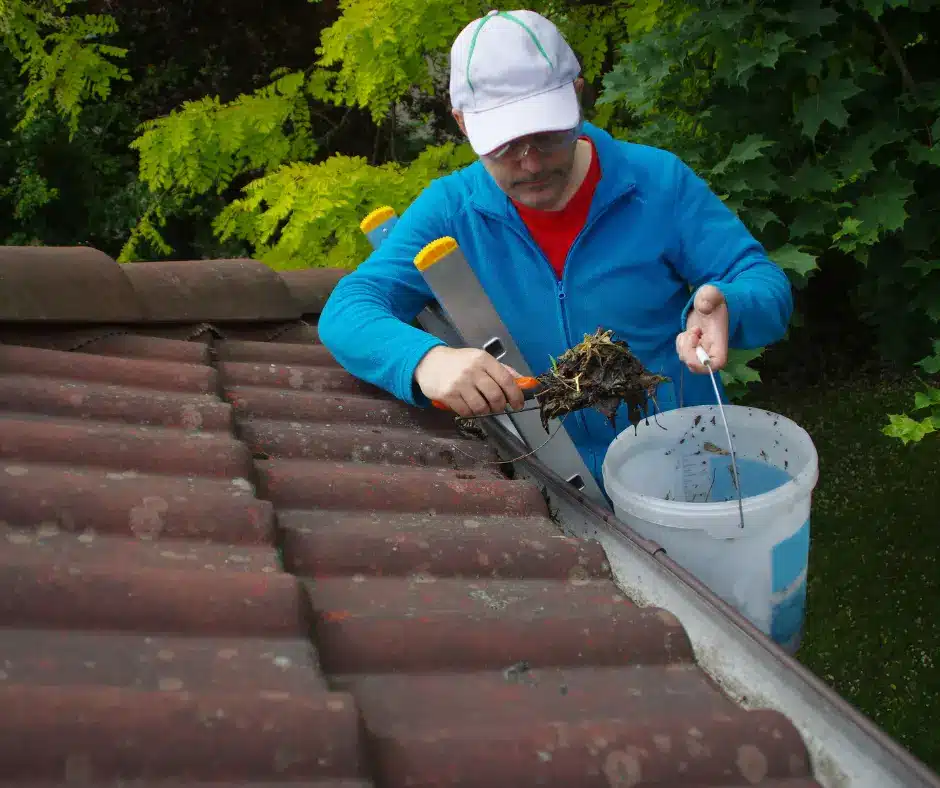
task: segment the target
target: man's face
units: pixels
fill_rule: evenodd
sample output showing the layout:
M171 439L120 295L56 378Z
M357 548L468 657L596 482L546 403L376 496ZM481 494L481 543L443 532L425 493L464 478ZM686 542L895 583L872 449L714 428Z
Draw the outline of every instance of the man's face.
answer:
M557 206L572 176L579 128L570 130L531 135L514 140L502 149L481 156L481 162L502 191L521 204L540 210L552 210ZM453 116L466 136L466 128L461 111L453 110ZM580 96L582 82L580 78L576 81L575 88Z
M551 132L518 138L502 149L481 157L482 163L504 193L517 202L535 209L550 210L557 206L572 177L578 133L576 129L571 131Z

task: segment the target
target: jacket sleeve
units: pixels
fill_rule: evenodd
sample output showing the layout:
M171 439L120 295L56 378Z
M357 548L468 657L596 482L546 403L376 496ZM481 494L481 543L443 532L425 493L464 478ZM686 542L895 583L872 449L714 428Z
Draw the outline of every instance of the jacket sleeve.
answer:
M678 272L694 289L681 317L681 330L685 329L687 315L691 309L697 289L708 284L716 286L725 296L729 314L729 347L741 349L757 348L778 341L785 335L793 309L791 284L785 272L767 257L764 249L742 222L692 169L677 159L675 163L676 183L674 214L677 228L673 262Z
M433 295L412 261L426 244L448 234L443 191L436 182L425 189L400 218L381 246L352 272L340 280L327 300L318 323L320 340L347 371L356 377L382 388L401 400L413 405L427 406L430 402L413 383L414 370L426 353L435 346L445 344L442 340L410 324L426 305L433 300Z

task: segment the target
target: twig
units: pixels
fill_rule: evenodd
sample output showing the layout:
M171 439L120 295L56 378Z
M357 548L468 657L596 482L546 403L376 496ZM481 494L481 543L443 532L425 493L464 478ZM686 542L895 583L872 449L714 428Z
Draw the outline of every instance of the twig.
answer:
M505 411L475 415L467 417L460 417L464 420L475 420L475 419L492 417L504 415L510 416L518 413L529 412L537 410L541 407L537 405L533 407L526 407L511 411Z
M317 147L321 148L331 141L334 136L341 130L351 115L353 109L349 108L344 113L340 120L321 136L314 141ZM317 112L316 114L331 123L333 122L322 113Z
M900 50L887 29L880 20L874 19L874 23L880 34L884 42L886 47L894 60L900 72L903 84L908 91L913 94L917 92L917 86L904 60Z
M506 460L490 461L485 461L466 452L465 452L455 445L451 447L459 453L477 462L482 465L502 465L508 463L512 463L526 458L534 454L540 450L557 434L561 427L564 420L569 414L566 414L559 419L559 423L554 432L552 432L546 440L534 449L520 456Z
M661 409L656 398L653 394L650 394L649 397L652 401L656 409L653 414L654 423L661 429L668 431L668 429L660 424L657 419L657 411L661 412Z
M904 87L911 95L916 97L917 91L917 85L903 58L902 53L885 25L879 20L873 18L873 22L881 37L887 49L899 70ZM925 127L927 135L928 147L933 147L933 140L931 131L929 125Z
M376 131L371 164L374 166L378 164L379 155L382 130L385 124L385 120L381 123L376 125Z

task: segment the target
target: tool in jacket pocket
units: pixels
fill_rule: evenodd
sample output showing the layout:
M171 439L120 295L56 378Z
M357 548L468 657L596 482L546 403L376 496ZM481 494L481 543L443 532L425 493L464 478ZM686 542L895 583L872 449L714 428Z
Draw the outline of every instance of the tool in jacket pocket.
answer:
M514 382L523 392L525 400L531 400L543 391L544 387L536 377L526 376L514 378ZM449 406L442 402L437 400L432 400L432 405L436 408L448 411L452 410Z

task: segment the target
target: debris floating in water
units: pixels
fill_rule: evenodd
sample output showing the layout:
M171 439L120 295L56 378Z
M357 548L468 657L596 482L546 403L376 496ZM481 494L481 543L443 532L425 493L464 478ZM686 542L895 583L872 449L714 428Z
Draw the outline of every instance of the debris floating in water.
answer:
M612 339L612 331L599 329L592 335L586 334L582 342L566 351L554 362L552 369L538 377L543 389L535 396L539 404L542 424L547 432L549 420L591 406L605 416L616 430L616 413L622 402L626 404L630 423L636 427L643 418L648 418L648 402L654 399L656 387L670 379L649 372L630 350L626 342Z

